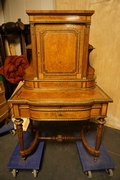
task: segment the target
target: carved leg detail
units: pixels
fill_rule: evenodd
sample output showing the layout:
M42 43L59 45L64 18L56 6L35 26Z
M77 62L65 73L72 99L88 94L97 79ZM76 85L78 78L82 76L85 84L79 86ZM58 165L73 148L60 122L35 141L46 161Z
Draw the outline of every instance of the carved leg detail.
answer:
M25 160L27 156L28 155L34 150L38 142L39 131L36 129L38 128L32 127L35 132L35 136L33 141L29 148L25 149L24 146L23 130L22 126L23 120L21 118L17 118L14 123L15 123L17 131L19 141L20 145L20 155L22 156L22 160Z
M100 118L99 120L98 118L98 124L97 128L96 139L95 150L98 151L99 151L100 146L102 138L104 127L105 122L106 122L104 118ZM95 155L94 159L97 160L98 158L99 157Z
M22 160L25 160L25 156L24 153L21 152L24 152L24 146L23 133L23 127L22 129L23 125L22 127L23 120L20 118L16 118L15 122L14 122L16 126L18 137L20 145L20 153L22 157Z

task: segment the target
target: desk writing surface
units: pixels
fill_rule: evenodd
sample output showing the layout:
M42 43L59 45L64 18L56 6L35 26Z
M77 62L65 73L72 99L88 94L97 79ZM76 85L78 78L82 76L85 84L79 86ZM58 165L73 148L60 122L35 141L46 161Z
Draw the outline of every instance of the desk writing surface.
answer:
M14 96L11 101L13 102L11 103L26 103L31 104L35 102L37 104L44 104L48 103L64 104L68 103L72 104L79 103L83 104L86 103L91 103L98 102L96 103L103 102L112 102L112 99L108 96L97 86L94 88L86 90L88 89L84 89L47 89L27 89L23 86Z

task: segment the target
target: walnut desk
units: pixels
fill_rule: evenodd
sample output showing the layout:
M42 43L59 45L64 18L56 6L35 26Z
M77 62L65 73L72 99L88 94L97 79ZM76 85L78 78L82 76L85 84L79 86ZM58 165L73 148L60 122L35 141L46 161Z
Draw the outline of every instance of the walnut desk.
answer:
M62 11L52 10L48 11L28 10L31 34L31 43L29 46L32 52L32 58L29 69L24 78L24 84L9 100L13 107L13 114L16 119L15 123L17 127L18 136L20 143L20 153L23 159L30 153L31 153L40 137L38 137L38 131L36 128L36 135L32 145L28 149L24 149L24 140L22 128L22 117L28 117L32 120L39 121L79 121L81 120L90 121L91 117L95 117L98 119L98 123L96 137L96 142L94 150L88 146L84 136L84 132L88 126L83 127L81 134L82 141L87 150L97 159L100 153L99 150L105 119L107 113L108 103L113 100L107 95L96 85L95 81L94 70L89 63L89 54L93 48L89 44L89 33L91 21L91 17L95 11L90 10L88 11Z

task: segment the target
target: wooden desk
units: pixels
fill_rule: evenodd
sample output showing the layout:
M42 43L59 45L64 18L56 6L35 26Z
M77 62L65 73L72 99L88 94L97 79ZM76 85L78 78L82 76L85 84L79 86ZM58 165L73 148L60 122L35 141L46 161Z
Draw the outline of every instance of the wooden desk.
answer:
M82 141L87 150L97 159L100 153L99 150L104 125L107 112L108 103L113 100L105 94L95 83L94 69L89 65L89 54L93 49L93 47L89 45L89 32L91 20L91 17L94 11L39 11L27 11L30 20L31 36L31 45L28 46L32 51L32 59L26 75L24 78L25 81L23 86L19 89L9 101L13 106L14 117L16 118L15 125L16 123L20 145L20 153L23 159L33 150L39 138L38 133L36 129L36 136L31 147L26 150L24 148L24 144L22 130L22 117L28 117L32 120L41 121L77 121L84 120L89 122L92 116L98 118L98 125L96 139L95 150L89 147L84 137L84 133L88 126L85 126L82 130Z

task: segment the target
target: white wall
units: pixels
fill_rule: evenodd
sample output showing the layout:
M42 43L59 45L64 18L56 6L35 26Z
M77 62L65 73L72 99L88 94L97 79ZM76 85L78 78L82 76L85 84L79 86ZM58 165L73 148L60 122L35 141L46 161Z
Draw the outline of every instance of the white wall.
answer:
M11 21L16 22L18 18L21 18L21 20L24 24L28 24L29 23L28 19L28 15L26 14L26 10L39 10L41 9L48 10L46 9L51 10L55 8L55 0L32 0L34 1L30 0L6 0L4 4L4 16L5 22Z
M108 117L106 118L107 122L106 125L115 128L120 129L120 69L119 71L120 63L120 0L66 0L56 0L56 9L62 10L66 9L73 10L86 10L95 10L95 14L92 16L92 20L90 32L90 44L91 44L96 48L91 52L90 59L90 63L95 70L95 74L97 78L96 80L98 85L113 99L113 103L110 103L108 107L108 114L107 112Z
M95 10L95 13L92 18L91 32L90 35L90 43L94 45L95 49L91 55L91 64L95 69L95 73L97 77L97 82L100 87L113 99L113 103L110 103L108 107L108 114L107 112L108 117L106 118L107 122L106 124L109 126L114 127L118 129L120 129L120 69L119 71L120 63L120 0L105 0L107 1L103 1L96 3L91 1L90 8Z

